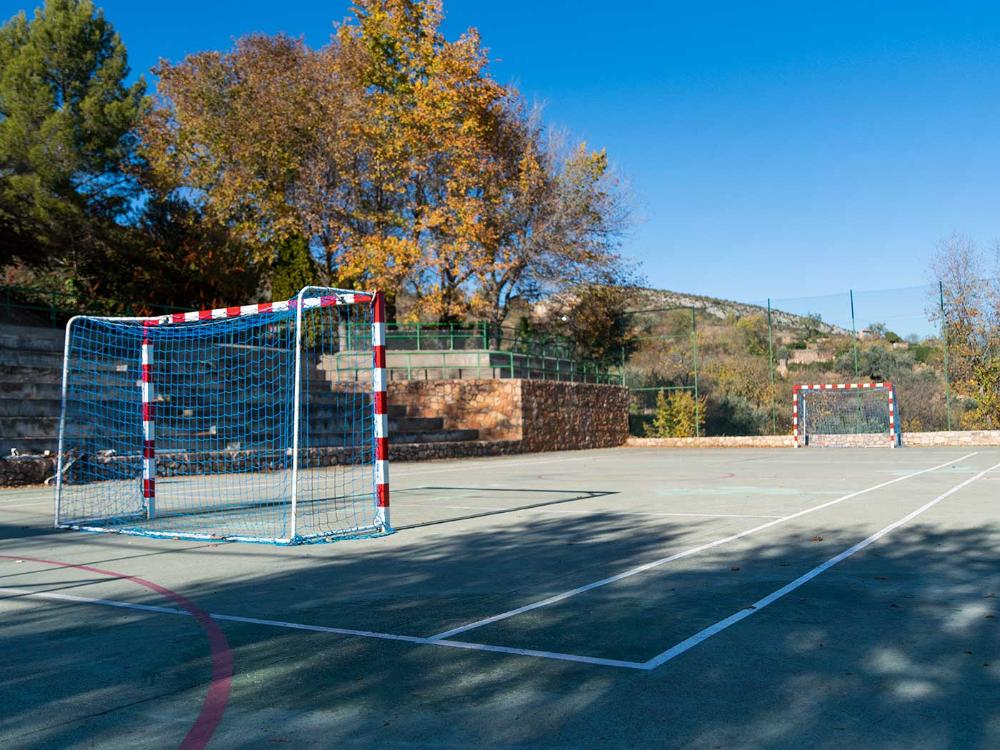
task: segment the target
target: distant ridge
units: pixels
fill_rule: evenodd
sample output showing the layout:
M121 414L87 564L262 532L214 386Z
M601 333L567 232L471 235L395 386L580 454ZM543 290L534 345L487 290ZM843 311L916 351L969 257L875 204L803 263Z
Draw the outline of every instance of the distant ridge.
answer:
M641 288L635 292L635 303L629 307L633 311L639 312L646 310L664 308L692 308L719 319L724 319L731 315L742 317L759 314L767 315L767 308L763 306L705 296L659 289ZM806 316L790 313L772 308L771 314L774 327L798 329L806 326ZM815 327L820 332L837 335L848 335L850 331L830 323L822 322Z

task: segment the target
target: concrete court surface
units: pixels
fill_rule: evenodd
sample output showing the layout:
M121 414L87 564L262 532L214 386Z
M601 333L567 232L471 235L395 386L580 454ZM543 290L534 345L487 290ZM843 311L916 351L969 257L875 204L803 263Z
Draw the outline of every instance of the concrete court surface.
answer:
M53 530L49 488L0 491L0 748L122 747L469 748L998 748L1000 739L1000 449L673 450L621 449L398 465L393 468L393 522L399 532L386 538L294 547L186 542Z

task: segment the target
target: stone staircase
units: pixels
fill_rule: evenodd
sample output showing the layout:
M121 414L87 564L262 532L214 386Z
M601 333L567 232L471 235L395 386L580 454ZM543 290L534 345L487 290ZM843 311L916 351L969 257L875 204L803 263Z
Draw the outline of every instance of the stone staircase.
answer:
M8 456L13 448L22 453L38 453L57 450L60 406L63 330L4 325L0 329L0 455Z
M0 324L0 456L9 456L13 448L22 454L39 454L58 450L63 330ZM273 402L274 392L259 385L225 384L240 401L240 407L230 416L211 392L192 389L192 378L157 383L157 437L158 451L209 451L242 450L283 445L282 428L263 421L250 426L239 414L262 413ZM328 372L318 371L308 384L306 419L309 447L337 447L350 445L360 432L352 417L370 408L370 398L335 382ZM108 361L81 365L89 368L101 388L88 408L99 408L107 419L138 428L139 396L134 364L126 366ZM410 416L407 404L390 405L389 422L390 439L393 444L415 444L473 442L479 439L478 429L445 429L442 416ZM69 413L67 430L79 436L96 428L89 412ZM136 435L107 436L107 448L123 453L134 453ZM212 363L177 362L189 375L192 370L211 372Z
M389 434L391 443L430 443L475 441L479 439L479 431L475 429L445 429L443 425L444 421L443 417L414 417L408 416L411 407L401 404L389 404Z

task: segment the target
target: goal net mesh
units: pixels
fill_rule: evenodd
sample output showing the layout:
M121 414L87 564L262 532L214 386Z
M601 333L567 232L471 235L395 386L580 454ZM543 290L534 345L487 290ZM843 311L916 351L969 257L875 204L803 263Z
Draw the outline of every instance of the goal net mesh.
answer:
M215 317L166 316L157 322L79 317L68 326L60 474L57 481L57 524L152 535L290 542L330 536L364 535L380 530L374 474L373 375L339 366L341 356L372 355L372 304L368 295L363 302L343 305L344 296L304 298L300 319L294 301L260 306L254 314Z

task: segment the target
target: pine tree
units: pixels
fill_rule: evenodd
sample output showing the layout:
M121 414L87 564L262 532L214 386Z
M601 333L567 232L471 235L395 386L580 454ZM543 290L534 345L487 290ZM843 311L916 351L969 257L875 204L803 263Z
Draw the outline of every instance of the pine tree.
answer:
M22 11L0 27L0 257L0 266L15 260L39 265L55 259L75 273L86 263L96 270L119 228L115 221L129 210L136 187L128 168L134 157L134 125L146 105L144 80L125 86L129 72L126 49L119 36L90 0L47 0L30 21Z
M271 278L271 299L276 300L292 299L303 287L317 284L317 269L310 252L306 239L300 235L294 235L278 243Z

